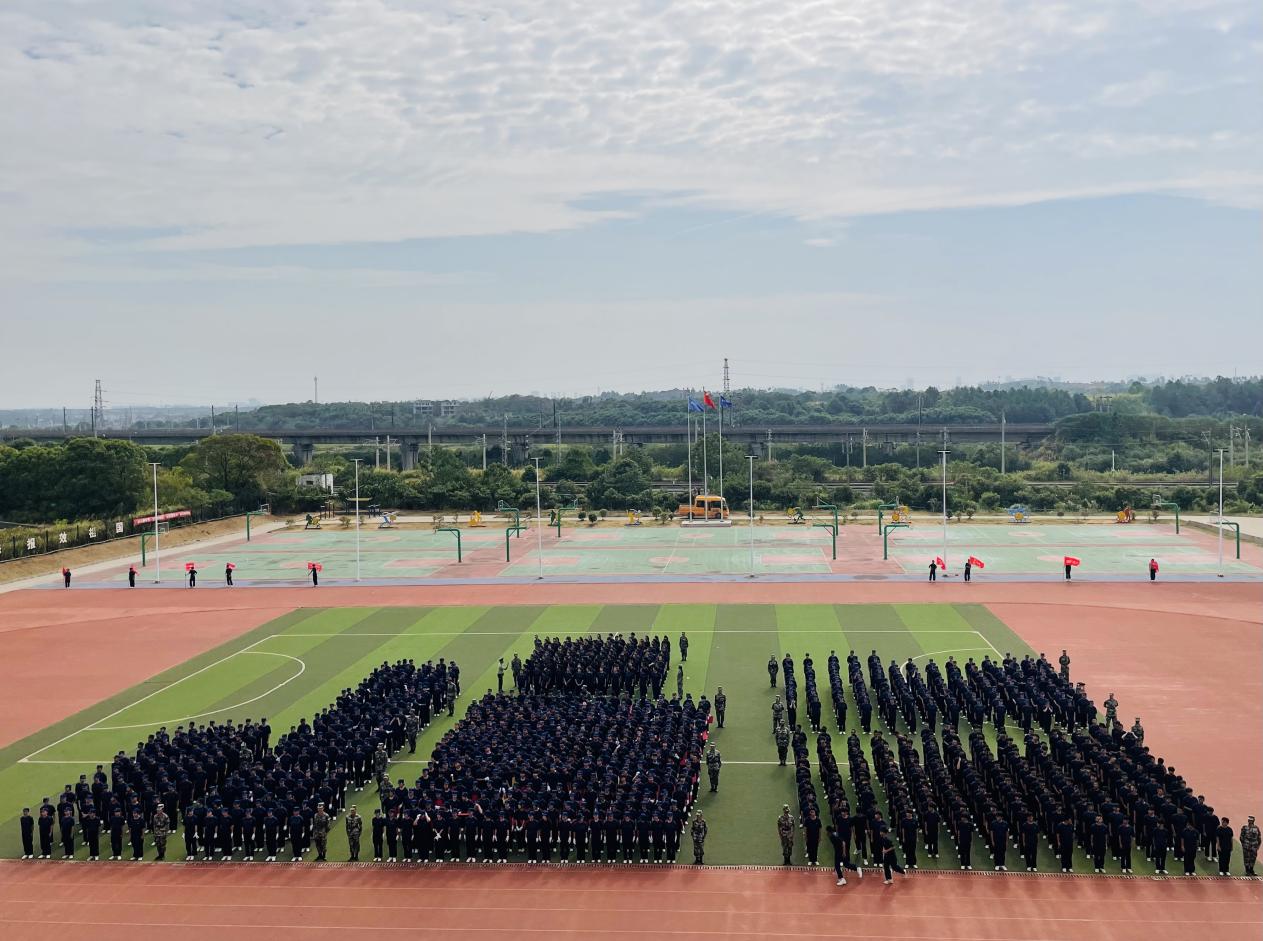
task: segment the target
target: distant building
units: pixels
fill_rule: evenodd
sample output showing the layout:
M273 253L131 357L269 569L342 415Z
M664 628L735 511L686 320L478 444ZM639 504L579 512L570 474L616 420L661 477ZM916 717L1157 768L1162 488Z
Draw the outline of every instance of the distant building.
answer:
M454 415L458 407L458 403L454 401L447 401L440 403L440 418L448 418Z
M331 473L314 473L298 475L298 486L303 487L314 487L325 492L332 493L334 490L334 475Z

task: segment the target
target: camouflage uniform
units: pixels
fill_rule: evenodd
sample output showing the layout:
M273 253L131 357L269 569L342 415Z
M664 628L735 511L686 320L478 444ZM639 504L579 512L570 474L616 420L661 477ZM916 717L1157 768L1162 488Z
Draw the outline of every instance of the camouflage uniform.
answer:
M1059 657L1060 675L1062 679L1068 682L1070 678L1070 659L1067 653L1063 651L1063 654Z
M1112 731L1114 727L1118 724L1117 715L1118 703L1112 692L1104 703L1106 714L1106 720L1105 724L1107 729Z
M404 731L408 741L410 754L415 754L417 739L420 727L418 715L410 714L405 717L404 726Z
M1260 829L1255 823L1255 816L1249 816L1247 824L1241 827L1239 837L1241 845L1246 876L1255 876L1254 868L1260 846L1261 836Z
M790 814L788 805L784 805L782 814L777 819L777 828L783 855L784 865L790 865L793 848L795 822L794 817Z
M706 755L706 763L711 787L710 790L712 793L717 792L720 774L720 770L722 766L722 758L716 747L712 745Z
M772 716L772 729L774 733L777 727L783 722L785 714L785 706L778 695L774 700L771 708Z
M701 865L703 862L704 850L704 843L708 831L708 827L706 822L699 812L694 819L691 828L691 834L693 843L694 859L696 865Z
M171 831L171 825L169 817L160 806L152 819L152 831L158 860L164 859L167 840Z
M1137 717L1130 731L1131 731L1136 740L1137 744L1143 745L1144 737L1145 733L1140 721L1139 717Z
M317 861L325 861L326 857L328 835L331 824L331 819L324 809L324 805L320 804L312 819L311 826L312 840L318 852Z
M359 845L363 827L363 819L356 811L352 811L345 819L345 825L348 843L350 861L358 861Z
M372 756L372 769L375 778L380 781L385 774L389 761L389 756L386 751L384 745L379 745Z
M785 767L788 748L790 741L790 734L787 726L782 722L775 728L775 742L777 747L780 765Z
M723 692L722 687L719 687L713 702L718 728L723 728L726 708L726 696Z

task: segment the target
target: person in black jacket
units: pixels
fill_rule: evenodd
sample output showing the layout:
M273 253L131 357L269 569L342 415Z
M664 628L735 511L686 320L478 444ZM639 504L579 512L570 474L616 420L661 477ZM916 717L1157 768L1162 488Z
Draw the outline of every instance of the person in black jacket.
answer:
M1223 817L1216 831L1219 868L1219 874L1225 876L1230 874L1230 862L1233 845L1233 832L1228 817Z
M1156 874L1167 874L1166 865L1170 839L1170 835L1165 825L1160 823L1150 831L1150 850Z
M45 859L51 858L53 846L54 818L47 808L41 808L36 823L39 835L40 847L40 858Z
M94 861L99 860L100 848L100 838L101 820L90 805L80 820L81 831L88 851L88 858Z
M31 815L29 807L24 807L20 819L20 829L23 848L23 859L30 859L34 857L34 842L35 820Z
M67 809L60 819L60 828L64 859L74 858L75 848L74 836L75 820L72 810Z
M132 860L143 860L144 852L144 819L138 810L133 812L128 824L131 845L133 853Z

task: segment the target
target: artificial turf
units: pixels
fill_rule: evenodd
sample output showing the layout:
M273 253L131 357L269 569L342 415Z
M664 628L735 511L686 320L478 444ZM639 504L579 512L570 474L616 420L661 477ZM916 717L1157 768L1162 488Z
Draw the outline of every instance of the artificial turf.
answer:
M331 703L342 688L355 686L375 665L400 658L455 660L463 669L457 719L471 698L495 687L497 658L528 657L535 636L619 632L688 633L690 644L685 670L685 691L712 696L721 684L729 698L725 728L711 731L725 761L718 794L710 794L704 780L698 805L709 821L706 860L712 864L778 865L781 861L775 819L784 803L798 814L792 767L779 768L770 723L772 691L765 668L769 656L790 654L798 664L806 652L816 660L820 693L840 764L846 757L846 738L832 726L826 662L831 649L843 657L853 648L862 658L875 648L886 662L913 657L922 668L931 654L938 660L1034 651L982 605L643 605L302 608L0 751L0 800L10 815L0 835L0 856L20 856L16 812L58 792L123 749L130 753L157 726L268 717L276 736ZM416 754L397 753L391 777L416 778L435 742L456 720L439 715L420 739ZM958 867L952 843L943 837L940 860L920 859L922 869ZM348 798L367 817L377 805L373 786ZM330 859L345 859L345 835L339 821L330 840ZM987 867L987 854L979 836L972 852L976 869ZM1056 869L1050 851L1041 850L1041 870ZM1135 853L1135 872L1152 872L1141 853ZM799 664L801 718L806 721L801 669ZM1076 854L1079 871L1092 871L1081 852ZM879 782L873 782L883 810L886 804ZM809 742L813 771L817 770L814 741ZM794 861L804 862L800 838ZM858 712L850 701L849 719L854 724ZM673 691L676 654L667 688ZM853 794L844 764L844 784ZM826 846L820 861L832 860ZM1022 865L1013 851L1008 862Z

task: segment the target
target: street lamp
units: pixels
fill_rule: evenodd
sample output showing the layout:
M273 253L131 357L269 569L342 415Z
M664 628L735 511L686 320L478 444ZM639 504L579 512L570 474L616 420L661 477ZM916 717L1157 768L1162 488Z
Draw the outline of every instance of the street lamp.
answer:
M359 582L361 578L360 528L360 501L359 480L360 464L362 459L353 459L355 466L355 534L356 556L356 581Z
M749 523L749 556L750 572L749 577L755 577L754 529L754 498L753 481L754 455L747 454L749 470L749 503L748 507Z
M534 457L537 506L537 518L536 522L537 540L537 551L539 570L538 578L543 580L544 570L542 550L542 518L540 480L540 457Z
M947 546L948 542L948 522L946 476L947 457L951 450L946 449L940 449L942 472L942 512L943 546L942 556L945 573L948 560Z
M161 572L159 546L159 521L157 473L160 462L149 462L153 469L154 525L154 551L156 567L155 574L155 583L160 583Z
M1218 577L1223 578L1223 535L1224 513L1224 500L1223 465L1225 449L1219 447L1219 486L1218 509L1218 522L1217 526L1218 538Z

